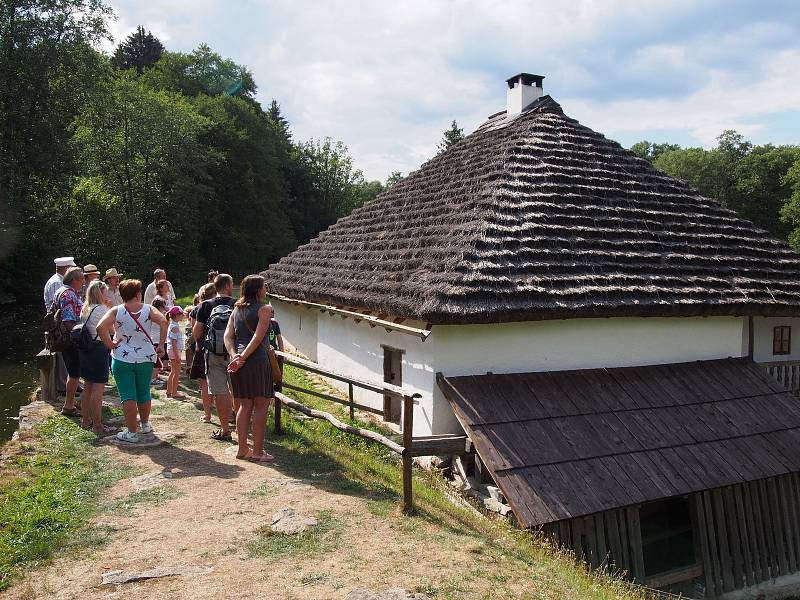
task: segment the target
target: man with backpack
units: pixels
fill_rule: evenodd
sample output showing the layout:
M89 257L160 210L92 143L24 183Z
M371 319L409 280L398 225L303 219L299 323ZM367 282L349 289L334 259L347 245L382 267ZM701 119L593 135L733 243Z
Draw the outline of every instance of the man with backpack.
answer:
M78 267L72 267L65 274L63 280L63 286L56 292L52 307L55 311L53 316L54 326L67 332L71 331L80 320L80 315L83 303L78 293L84 282L84 274L82 269ZM59 347L67 369L66 396L62 414L70 416L80 416L75 404L75 399L80 377L80 363L78 349L71 343L67 343L64 347Z
M234 306L232 277L227 274L218 274L214 279L215 297L200 304L195 313L195 323L192 330L193 338L206 347L206 377L209 394L215 403L220 421L220 429L214 432L211 437L223 441L232 441L229 419L233 401L227 369L229 359L224 346L224 334Z

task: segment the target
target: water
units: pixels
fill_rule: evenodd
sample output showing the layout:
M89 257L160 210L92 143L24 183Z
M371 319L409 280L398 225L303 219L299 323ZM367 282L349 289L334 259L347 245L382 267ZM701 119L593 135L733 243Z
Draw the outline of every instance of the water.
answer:
M38 370L34 355L44 346L40 329L42 315L38 309L26 309L13 313L6 311L0 316L0 442L10 439L17 427L17 419L20 407L28 402L30 393L37 386Z

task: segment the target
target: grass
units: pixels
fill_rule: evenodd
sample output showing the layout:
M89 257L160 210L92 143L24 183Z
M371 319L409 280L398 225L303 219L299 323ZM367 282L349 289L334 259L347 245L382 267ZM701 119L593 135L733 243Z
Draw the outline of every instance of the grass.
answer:
M337 430L321 420L296 420L286 410L285 435L270 438L269 451L279 453L280 464L294 476L312 480L318 488L362 497L369 512L395 521L399 531L422 537L434 536L443 544L459 544L475 548L487 561L519 561L539 590L537 597L558 599L564 597L631 600L647 598L645 593L621 579L600 571L591 572L581 563L576 562L573 554L556 547L539 535L516 528L503 519L479 516L463 507L453 504L443 493L448 485L439 474L415 469L413 488L415 513L407 517L399 511L402 487L400 462L397 456L379 445ZM346 409L306 394L288 391L286 393L306 405L332 412L343 421L347 421ZM457 579L436 584L437 597L458 597L462 591ZM285 375L288 382L304 387L312 386L303 372L288 366ZM356 425L385 433L389 432L373 423L356 419Z
M67 546L94 546L108 538L108 532L83 527L85 521L98 511L97 500L100 494L116 481L129 475L129 469L121 467L110 460L106 453L92 445L96 436L83 430L67 418L56 416L46 420L36 430L37 441L35 453L13 457L16 475L0 489L0 590L6 589L20 569L47 559L57 550Z
M182 495L182 492L171 487L163 486L157 486L152 488L137 491L115 500L105 505L104 508L105 512L109 512L126 514L140 505L151 505L160 506Z
M260 528L255 539L247 543L247 551L250 557L273 558L299 555L304 558L333 551L339 548L343 523L329 511L322 511L317 514L317 524L304 532L299 534L285 534L272 531L269 525Z

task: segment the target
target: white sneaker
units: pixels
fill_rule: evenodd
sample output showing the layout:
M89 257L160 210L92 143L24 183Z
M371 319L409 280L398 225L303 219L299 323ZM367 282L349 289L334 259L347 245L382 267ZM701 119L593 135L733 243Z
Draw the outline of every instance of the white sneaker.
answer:
M149 421L145 421L147 422L140 422L139 431L140 433L144 434L148 434L153 432L153 428Z
M127 443L139 443L139 434L125 430L117 433L115 437L119 441Z

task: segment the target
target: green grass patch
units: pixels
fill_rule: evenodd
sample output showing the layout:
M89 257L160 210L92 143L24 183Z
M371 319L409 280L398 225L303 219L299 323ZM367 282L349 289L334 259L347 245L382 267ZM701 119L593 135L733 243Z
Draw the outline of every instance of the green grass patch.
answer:
M333 516L330 511L321 511L317 516L318 524L299 534L285 534L272 531L268 524L258 530L256 539L247 544L247 552L250 557L272 558L299 555L307 557L329 552L336 550L339 546L343 526L340 520Z
M157 486L149 489L136 491L121 498L116 499L104 506L104 511L112 513L122 513L133 512L137 508L144 505L149 505L160 506L182 495L182 492L172 487L166 486Z
M83 430L67 418L56 416L48 419L36 429L37 440L35 453L15 457L17 474L0 489L0 590L6 589L21 568L46 559L69 542L81 544L96 545L102 537L102 532L81 529L83 523L98 511L98 496L116 481L129 475L130 470L113 462L106 453L92 445L96 436ZM71 541L68 534L79 532Z

